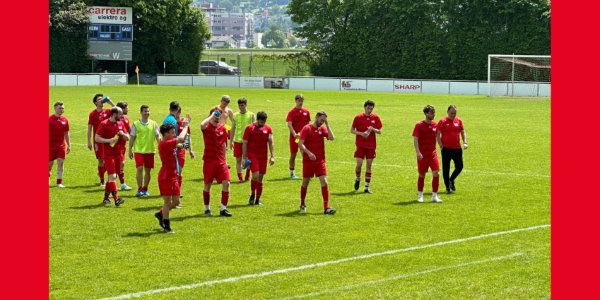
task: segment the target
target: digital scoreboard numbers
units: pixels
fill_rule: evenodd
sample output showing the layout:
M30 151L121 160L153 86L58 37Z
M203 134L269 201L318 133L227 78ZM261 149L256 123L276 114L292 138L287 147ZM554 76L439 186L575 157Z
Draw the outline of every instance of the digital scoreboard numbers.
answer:
M131 7L114 7L92 6L87 9L89 17L90 23L88 27L88 54L98 60L109 60L132 61L133 26L132 21L133 12Z

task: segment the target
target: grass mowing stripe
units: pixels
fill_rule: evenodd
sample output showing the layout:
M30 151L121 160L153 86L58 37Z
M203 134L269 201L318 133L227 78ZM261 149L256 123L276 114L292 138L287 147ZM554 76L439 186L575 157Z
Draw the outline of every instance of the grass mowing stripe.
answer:
M534 226L505 231L496 232L475 236L430 244L410 247L401 249L397 249L381 252L357 256L311 264L288 268L258 273L207 281L191 284L158 289L116 296L115 297L103 298L100 300L108 300L127 299L149 295L194 288L232 282L237 282L243 280L263 277L277 274L281 274L326 266L351 261L367 259L387 255L441 246L465 242L490 237L498 236L551 227L548 224Z
M318 296L330 293L335 292L345 291L360 287L379 284L380 283L416 276L423 275L435 272L459 268L474 265L492 262L502 260L509 259L523 255L523 253L517 252L512 254L504 256L493 257L488 259L479 260L457 264L449 266L442 267L406 274L402 274L377 280L369 281L364 282L356 284L343 286L319 292L308 293L306 294L282 298L282 300L300 299L309 297Z

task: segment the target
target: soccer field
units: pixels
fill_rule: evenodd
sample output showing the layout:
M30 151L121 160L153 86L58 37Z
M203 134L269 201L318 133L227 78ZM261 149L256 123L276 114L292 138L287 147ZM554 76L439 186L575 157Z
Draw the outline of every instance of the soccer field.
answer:
M54 188L56 169L54 165L50 190L50 299L124 299L138 296L144 299L332 299L399 298L456 299L475 298L498 299L537 299L550 297L550 100L538 98L494 98L471 96L382 93L206 88L200 87L124 86L120 87L50 87L49 113L53 113L52 104L59 99L65 103L65 116L69 119L72 149L65 162L64 189ZM183 175L183 208L171 211L173 234L164 234L153 215L162 204L156 179L160 163L158 156L147 198L134 198L136 190L134 161L127 159L125 166L126 181L134 190L118 193L126 202L118 208L102 204L103 188L98 186L97 161L86 145L87 120L94 93L104 93L116 101L128 101L130 121L138 120L140 104L149 104L152 119L161 123L167 113L170 100L179 100L183 113L192 115L191 126L195 161L187 157ZM232 110L237 111L237 98L247 97L250 112L266 111L274 133L276 164L267 168L261 206L248 206L249 183L231 182L229 208L233 218L204 217L202 198L202 138L199 124L224 93L230 95ZM468 134L469 149L464 152L464 171L456 180L457 193L446 195L440 177L441 204L431 203L431 172L425 179L425 203L416 203L417 168L412 133L415 123L423 118L422 107L428 103L436 107L436 121L445 116L448 105L455 104ZM336 139L325 143L331 206L338 210L335 216L324 215L318 179L310 181L307 198L308 214L298 213L301 180L289 180L286 114L293 105L296 93L303 93L313 119L317 111L325 110ZM353 117L363 111L363 102L370 98L376 102L375 111L382 118L383 132L379 136L370 194L354 190L354 136L349 132ZM218 213L221 185L212 187L211 210ZM295 164L301 175L300 154ZM232 153L228 152L228 161L233 165Z

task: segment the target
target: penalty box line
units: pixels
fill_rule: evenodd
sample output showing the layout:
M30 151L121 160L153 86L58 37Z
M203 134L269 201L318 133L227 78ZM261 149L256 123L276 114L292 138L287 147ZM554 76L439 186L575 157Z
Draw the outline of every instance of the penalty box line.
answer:
M281 274L310 269L318 268L330 265L338 264L351 261L362 260L382 256L442 246L466 242L491 237L506 235L521 232L549 228L550 224L534 226L485 234L464 238L447 241L392 250L351 257L305 265L252 274L206 281L190 284L150 290L140 292L132 293L106 298L102 298L102 300L111 300L137 298L144 296L182 290L186 290L193 289L204 286L210 286L219 284L236 282L248 279L264 277L272 275Z
M384 282L393 281L416 276L442 271L454 269L492 262L508 259L524 255L522 254L524 253L516 252L509 255L494 257L486 259L461 263L449 266L435 268L406 274L402 274L385 278L348 285L342 286L337 288L329 289L320 292L316 292L299 295L284 298L280 300L298 299L323 295L329 293L346 291L361 287L376 285Z

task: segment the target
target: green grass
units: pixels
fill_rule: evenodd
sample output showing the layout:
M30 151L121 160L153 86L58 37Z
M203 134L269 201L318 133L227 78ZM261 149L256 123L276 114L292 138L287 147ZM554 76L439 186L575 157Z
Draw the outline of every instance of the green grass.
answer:
M71 126L72 153L67 156L64 182L66 189L50 188L50 298L55 299L93 299L197 283L296 267L368 254L431 244L550 223L550 103L548 99L492 98L473 96L417 95L378 93L142 86L121 87L50 87L49 113L54 100L63 100ZM538 229L488 237L254 278L144 296L149 299L274 299L301 297L330 299L401 298L453 299L476 298L499 299L550 298L550 228ZM156 181L160 161L153 173L150 189L153 197L137 200L133 191L119 193L126 201L121 208L101 205L103 190L97 185L96 160L85 145L87 116L93 107L90 99L97 91L129 103L131 120L137 119L140 104L150 104L152 118L160 122L167 113L169 101L178 99L184 112L192 115L193 144L197 155L196 160L187 159L182 190L184 207L170 213L175 234L162 234L152 214L162 205ZM230 208L233 218L202 217L202 139L198 124L223 94L248 98L250 111L266 110L269 116L268 123L274 128L276 164L268 168L261 207L248 207L249 183L231 185ZM433 103L438 109L436 120L442 117L448 104L456 104L466 127L470 148L464 153L465 169L456 182L457 192L451 195L441 194L442 204L416 204L416 164L411 134L415 123L423 118L422 106ZM318 180L312 179L307 195L308 215L298 215L300 181L288 180L287 159L289 155L285 115L293 105L293 96L301 91L306 96L305 104L313 114L321 109L327 111L336 139L326 144L331 205L339 211L335 216L324 216ZM367 97L374 99L383 123L383 134L378 137L378 153L373 172L372 195L353 191L354 171L354 136L349 133L353 116L363 110L362 104ZM135 186L134 162L127 160L125 169L128 185ZM211 209L217 212L221 187L213 186ZM425 187L427 201L431 190L431 178L428 174Z

